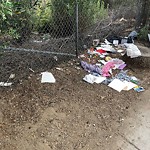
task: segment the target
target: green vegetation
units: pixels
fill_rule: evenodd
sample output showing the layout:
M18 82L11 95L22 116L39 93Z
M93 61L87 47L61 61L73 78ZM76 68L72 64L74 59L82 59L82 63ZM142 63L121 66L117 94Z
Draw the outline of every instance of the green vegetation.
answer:
M139 36L138 35L139 39L147 41L148 39L148 35L150 30L149 29L150 27L147 25L144 26L144 27L140 29Z
M30 18L31 10L29 10L28 1L29 0L24 1L20 3L21 2L14 2L10 0L1 0L0 7L0 20L3 20L0 23L0 36L4 36L10 39L12 38L14 39L18 39L23 37L23 36L31 31L31 22Z
M0 19L2 20L0 23L0 36L4 36L10 39L15 39L20 41L22 38L29 37L32 30L33 31L37 31L41 33L52 33L52 37L57 35L62 36L66 36L70 35L74 32L75 20L75 1L73 0L51 0L37 1L33 8L31 5L34 2L31 0L16 1L8 0L0 0L1 1L0 6ZM99 0L95 0L91 2L91 0L87 0L83 1L80 0L78 1L79 5L79 20L80 24L79 25L81 29L82 29L99 20L107 16L107 9L104 9L104 4L102 4L100 8L100 2Z
M108 15L108 9L105 9L104 7L104 3L103 1L101 5L99 0L95 0L93 3L93 1L79 2L79 21L81 25L81 29L87 27L92 24L97 23L95 22L99 21L104 18Z
M38 5L35 8L34 23L35 28L37 31L47 33L47 32L52 33L53 36L57 35L62 36L66 36L70 35L74 32L75 20L75 1L73 0L46 0L44 3L42 2ZM78 1L79 7L79 25L80 29L82 29L86 27L107 16L107 9L104 9L104 4L103 2L100 8L100 2L99 0L89 1L91 0L80 1L82 0Z
M9 0L0 0L0 37L6 37L9 39L15 39L18 41L22 40L22 39L30 36L32 31L36 31L40 33L48 33L54 37L65 37L73 34L75 27L75 8L76 0L24 0L20 1L20 0L15 1ZM92 0L78 0L79 8L79 29L82 31L88 27L104 18L108 15L108 9L106 4L109 4L115 8L115 6L124 5L128 5L135 2L135 0L128 1L118 0L112 0L114 1L106 0L96 0L90 1ZM145 28L141 30L141 37L147 31Z

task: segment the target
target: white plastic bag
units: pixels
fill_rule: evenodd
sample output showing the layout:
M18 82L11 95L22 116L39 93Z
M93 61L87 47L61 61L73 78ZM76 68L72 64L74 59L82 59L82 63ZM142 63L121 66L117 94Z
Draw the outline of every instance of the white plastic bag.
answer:
M132 44L125 43L126 47L127 47L126 52L127 50L127 56L131 57L132 58L138 57L141 56L141 52L140 51L136 45Z

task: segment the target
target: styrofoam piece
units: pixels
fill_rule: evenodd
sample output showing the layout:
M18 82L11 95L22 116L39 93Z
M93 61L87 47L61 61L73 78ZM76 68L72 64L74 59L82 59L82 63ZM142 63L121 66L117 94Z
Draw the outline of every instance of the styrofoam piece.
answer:
M42 75L41 83L55 83L56 81L56 80L52 74L53 73L47 72L43 72L41 73Z

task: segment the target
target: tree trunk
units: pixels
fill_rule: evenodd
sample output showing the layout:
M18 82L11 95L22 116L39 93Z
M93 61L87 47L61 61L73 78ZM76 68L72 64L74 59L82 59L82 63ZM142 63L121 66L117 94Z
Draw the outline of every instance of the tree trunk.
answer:
M149 8L150 4L150 0L138 0L138 8L137 13L136 24L136 28L137 30L145 26L149 21L149 16L150 12Z

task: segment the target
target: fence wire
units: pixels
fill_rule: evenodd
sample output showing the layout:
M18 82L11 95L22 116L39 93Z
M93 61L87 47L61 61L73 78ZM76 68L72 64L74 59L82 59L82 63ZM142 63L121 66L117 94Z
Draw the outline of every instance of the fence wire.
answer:
M63 55L69 55L73 56L78 55L78 50L82 50L85 45L89 46L94 38L99 38L101 33L99 29L103 25L102 21L108 14L108 9L106 3L102 0L96 0L92 1L84 0L86 1L78 0L74 1L72 0L68 1L62 0L42 0L44 1L36 0L28 0L20 1L16 0L15 2L10 1L9 5L3 4L9 12L2 12L3 16L0 15L1 20L0 25L0 44L5 46L6 49L12 49L23 50L38 52L42 51L50 54ZM110 19L107 24L110 25Z
M12 2L10 3L11 7L9 9L12 15L5 14L6 19L3 19L3 22L0 23L0 41L1 45L5 46L5 49L11 49L23 50L27 49L28 51L31 50L36 52L41 51L51 54L69 55L74 56L76 55L76 45L75 40L76 36L76 11L75 6L76 8L76 3L72 2L70 6L62 1L58 0L54 0L50 1L51 0L38 1L30 0L28 6L25 2L29 0L25 0L24 3L18 1L14 3Z

